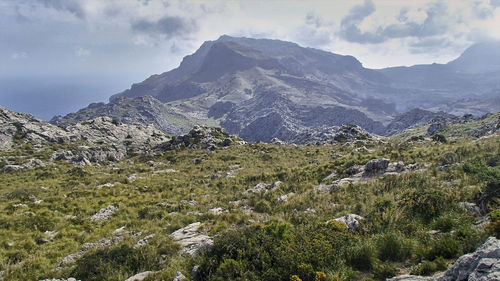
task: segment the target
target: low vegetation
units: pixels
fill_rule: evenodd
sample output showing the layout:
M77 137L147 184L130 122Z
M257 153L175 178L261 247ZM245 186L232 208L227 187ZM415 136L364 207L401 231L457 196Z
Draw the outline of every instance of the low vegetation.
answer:
M171 280L178 270L188 277L194 265L199 265L195 280L383 280L388 277L405 273L428 275L446 268L458 256L472 251L490 235L500 236L500 138L494 137L473 142L468 138L453 138L443 135L438 138L412 141L395 138L379 144L350 142L339 145L299 146L249 144L212 150L183 149L161 152L149 156L133 155L121 161L98 165L76 166L64 161L56 161L43 167L0 173L0 269L3 280L38 280L47 278L72 277L83 280L123 280L142 271L155 271L144 280ZM329 173L337 172L335 179L342 178L346 169L382 157L407 164L416 164L421 168L412 172L375 177L363 182L341 185L330 192L318 192L314 190ZM193 257L179 254L180 247L168 234L193 222L201 222L206 233L214 238L214 247ZM11 162L24 162L27 154L45 161L53 151L67 147L64 143L35 148L30 144L23 144L0 155ZM357 230L348 230L343 223L332 220L347 214L357 214L363 217ZM117 209L108 220L90 221L90 216L111 205ZM64 257L80 251L81 255L68 265L60 265ZM462 202L476 203L482 213L475 214L463 206ZM87 247L85 243L99 243L103 238L116 241L100 247ZM264 192L247 192L259 183L270 184ZM154 233L143 246L137 247L137 241ZM489 224L482 228L480 219L484 216L491 218ZM208 212L215 208L221 208L222 212Z

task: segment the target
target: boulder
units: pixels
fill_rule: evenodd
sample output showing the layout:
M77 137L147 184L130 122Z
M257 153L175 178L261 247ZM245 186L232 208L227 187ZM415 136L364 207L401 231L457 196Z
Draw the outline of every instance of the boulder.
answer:
M370 176L383 173L387 170L388 167L390 162L389 159L383 158L379 158L381 159L373 159L369 161L365 164L364 171L365 176Z
M364 218L360 216L355 214L347 214L347 215L334 219L336 221L344 223L349 231L354 231L358 229L360 222L360 221Z
M213 239L209 236L201 233L200 228L202 223L196 222L185 227L175 231L171 235L172 239L180 244L182 247L181 253L189 256L193 256L201 251L209 249L213 246Z

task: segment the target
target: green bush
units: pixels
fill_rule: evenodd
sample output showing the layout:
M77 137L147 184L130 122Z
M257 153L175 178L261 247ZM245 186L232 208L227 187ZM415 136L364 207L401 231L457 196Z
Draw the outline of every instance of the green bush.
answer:
M260 200L255 204L254 209L255 211L259 213L271 213L272 209L270 205L267 201L263 200Z
M435 142L447 143L447 141L446 137L442 134L438 134L440 133L436 134L432 136L432 140L437 141Z
M382 235L381 237L377 239L378 252L378 256L381 260L388 261L402 261L408 257L411 253L411 250L405 247L405 242L402 237L403 237L401 233L394 233L390 232L392 233L387 233Z
M403 194L401 204L406 208L410 209L412 213L411 216L418 216L423 218L428 221L435 217L439 216L442 212L450 208L452 200L448 194L444 191L440 189L431 187L426 189L414 189L407 192Z
M416 275L421 275L428 276L438 271L443 271L447 269L447 263L445 259L441 257L437 257L434 261L425 261L421 263L415 268L412 270L411 274Z
M369 244L365 243L360 244L355 246L350 249L348 255L348 260L350 265L359 270L368 271L372 269L374 265L375 259L375 251L373 247Z

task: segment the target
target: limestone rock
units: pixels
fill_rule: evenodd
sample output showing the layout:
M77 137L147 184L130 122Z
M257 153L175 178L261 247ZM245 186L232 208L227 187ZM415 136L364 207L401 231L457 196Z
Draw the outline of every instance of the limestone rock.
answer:
M175 137L169 141L162 144L158 148L162 150L176 150L186 148L208 150L214 150L220 148L228 147L232 145L241 145L247 143L239 138L225 133L221 128L200 126L194 126L192 130L187 134Z
M354 231L358 229L360 222L360 221L364 218L360 216L355 214L347 214L347 215L335 219L336 221L344 223L349 231Z
M179 281L186 280L186 278L182 273L178 271L175 275L173 281Z
M132 276L125 280L126 281L141 281L143 280L150 275L156 273L155 271L145 271Z
M118 208L112 205L109 206L100 210L95 214L89 218L92 221L97 222L101 222L110 219L113 215L118 209Z
M207 235L201 233L200 229L201 225L200 221L189 225L176 231L171 234L172 239L180 244L183 248L180 253L190 256L193 256L203 250L209 249L213 246L213 242L212 238Z

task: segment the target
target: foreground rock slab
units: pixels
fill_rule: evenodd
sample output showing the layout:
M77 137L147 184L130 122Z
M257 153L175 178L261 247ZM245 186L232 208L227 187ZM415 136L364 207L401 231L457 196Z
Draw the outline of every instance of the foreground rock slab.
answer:
M180 253L190 256L193 256L203 250L210 249L213 245L213 239L209 236L204 234L200 232L201 222L197 222L189 225L176 231L171 234L172 239L180 244L183 248Z

